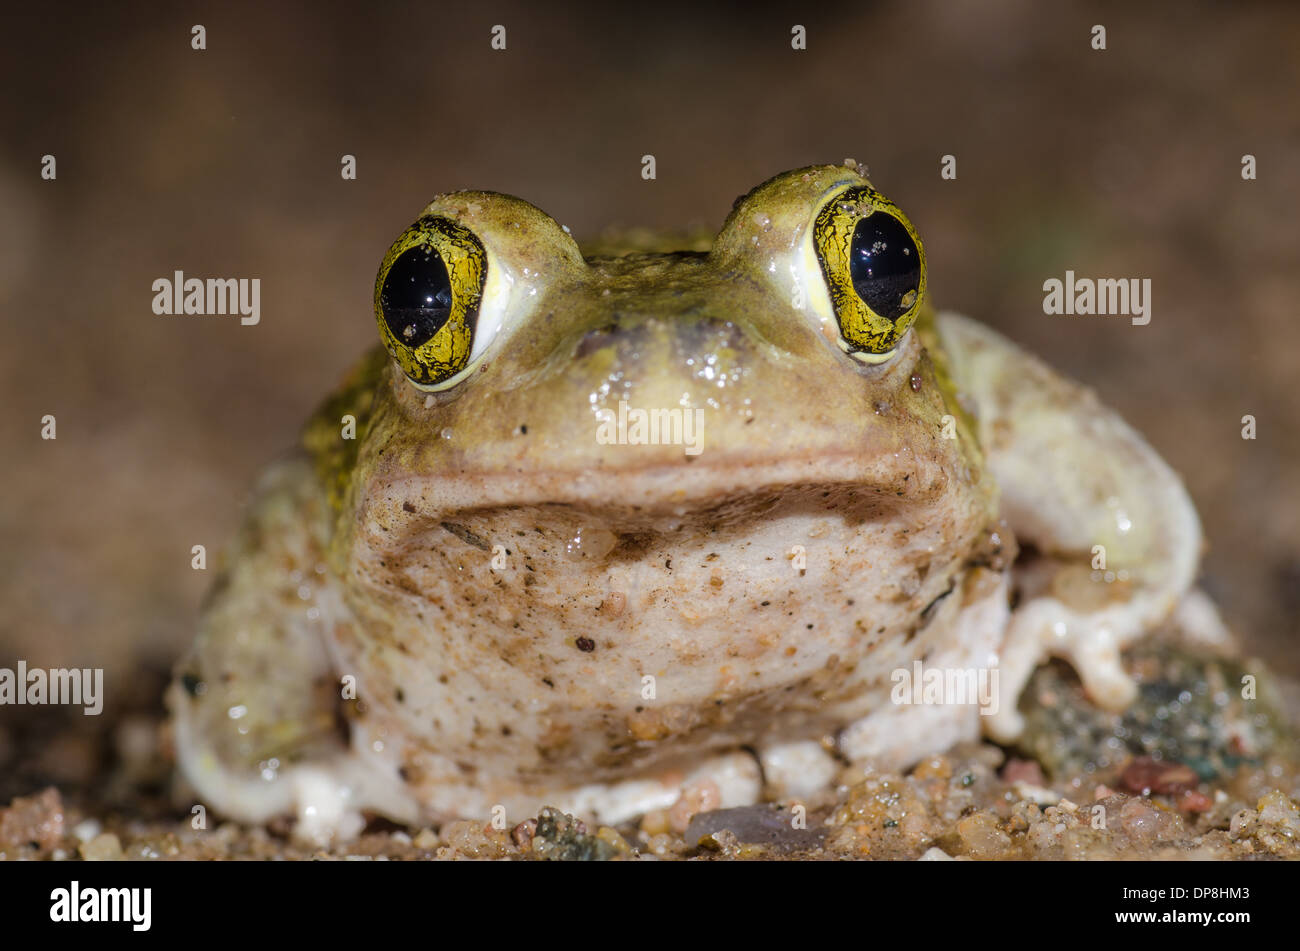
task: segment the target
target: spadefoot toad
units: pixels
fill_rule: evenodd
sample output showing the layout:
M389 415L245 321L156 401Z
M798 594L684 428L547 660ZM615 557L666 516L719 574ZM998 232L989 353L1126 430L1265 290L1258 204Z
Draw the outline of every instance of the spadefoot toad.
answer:
M718 807L806 794L830 781L840 763L870 760L897 767L981 733L1007 741L1021 728L1015 700L1036 665L1053 655L1069 660L1097 705L1121 709L1134 694L1119 651L1168 615L1191 586L1201 545L1197 515L1178 479L1139 435L1087 391L971 319L930 309L923 244L906 216L851 164L788 171L740 198L708 250L667 250L643 240L618 255L584 255L565 229L529 203L497 193L464 191L437 197L382 258L373 297L381 342L307 425L300 449L267 472L170 694L180 768L207 805L240 821L295 815L299 834L317 839L355 834L367 813L407 823L478 817L522 821L546 803L606 823L671 805L692 784L708 783Z

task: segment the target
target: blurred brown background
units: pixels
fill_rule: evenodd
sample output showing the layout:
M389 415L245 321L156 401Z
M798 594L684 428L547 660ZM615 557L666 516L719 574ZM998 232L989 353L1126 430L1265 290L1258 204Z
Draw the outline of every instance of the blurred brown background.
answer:
M931 2L760 5L741 15L693 5L600 5L543 12L534 4L138 4L6 12L3 33L3 143L0 147L0 448L0 666L106 666L107 708L156 702L157 677L192 635L198 602L212 574L190 570L190 546L204 543L212 559L232 535L257 470L292 441L306 415L375 336L369 295L381 253L434 193L468 186L513 192L544 208L581 237L619 223L663 227L720 223L735 197L779 170L852 156L868 164L874 182L906 209L927 243L934 301L985 320L1101 392L1183 473L1207 525L1206 582L1250 647L1290 674L1300 674L1296 613L1300 606L1300 397L1297 392L1300 135L1300 8L1293 5L993 3ZM1069 268L1081 275L1152 278L1153 322L1043 316L1041 282ZM151 282L177 269L191 276L261 277L262 321L153 315ZM1241 181L1242 153L1257 155L1259 181ZM641 154L658 157L658 181L640 180ZM342 154L357 155L359 180L340 180ZM793 23L808 27L808 51L790 50ZM40 418L57 415L58 441L40 440ZM489 48L491 25L507 26L508 50ZM939 179L943 154L957 156L958 180ZM1107 26L1108 50L1090 49L1092 24ZM40 180L43 154L57 156L57 181ZM1242 441L1240 418L1258 417L1259 439ZM192 24L207 27L207 51L190 49ZM0 744L19 714L0 710Z

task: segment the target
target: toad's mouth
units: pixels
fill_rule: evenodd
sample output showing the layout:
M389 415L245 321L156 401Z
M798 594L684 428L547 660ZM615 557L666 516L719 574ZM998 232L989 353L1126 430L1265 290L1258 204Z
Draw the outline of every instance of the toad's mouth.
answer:
M565 469L550 467L502 470L462 470L433 475L399 475L375 480L361 508L359 523L379 522L390 532L416 524L457 524L486 512L540 508L590 515L619 531L671 530L672 523L686 519L731 522L744 517L760 517L763 511L781 499L821 499L842 513L860 509L878 510L903 505L923 509L938 505L971 475L962 461L914 452L905 447L896 452L872 454L849 450L825 450L772 458L749 453L716 452L673 464L650 464L639 467Z
M372 512L357 523L351 550L358 578L373 591L414 598L415 614L436 617L465 614L464 623L514 638L523 616L535 623L550 615L555 630L572 630L574 610L600 628L623 623L636 612L667 610L657 625L664 632L724 614L734 605L786 607L811 597L815 614L830 609L829 598L842 607L888 604L887 610L868 612L878 628L881 616L917 612L944 590L957 565L990 525L989 514L974 495L938 492L912 500L858 483L817 481L721 491L714 487L709 495L610 499L591 492L571 501L520 502L517 493L505 504L489 504L485 492L474 507L434 508L429 485L408 485L414 494L382 513Z
M853 485L809 484L718 495L705 504L665 506L619 506L559 503L471 509L446 514L434 526L419 519L410 525L421 546L457 547L453 539L470 548L491 553L500 541L517 547L540 548L541 553L565 562L607 566L643 560L656 551L655 561L670 560L675 550L684 554L709 545L720 550L746 547L760 536L789 525L795 542L815 522L825 522L821 530L811 529L817 537L830 531L830 526L853 531L869 523L905 522L920 516L919 512L903 515L901 500Z

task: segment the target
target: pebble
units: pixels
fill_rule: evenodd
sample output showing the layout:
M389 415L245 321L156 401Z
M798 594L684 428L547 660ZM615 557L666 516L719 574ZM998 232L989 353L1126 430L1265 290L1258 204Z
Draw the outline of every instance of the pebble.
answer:
M1136 758L1125 768L1121 777L1121 785L1129 791L1140 795L1159 794L1176 795L1193 788L1199 783L1199 777L1194 770L1183 764L1173 761L1157 760L1151 757L1143 756Z
M989 812L980 811L965 817L957 823L956 830L968 854L975 858L994 858L1009 850L1012 844L1010 837L1000 829L997 817Z
M1061 801L1061 795L1050 789L1025 782L1016 782L1013 786L1013 791L1018 798L1030 800L1041 806L1053 805Z
M102 832L102 825L97 819L87 819L77 824L73 829L73 835L77 838L79 842L85 843L93 839Z
M949 855L937 846L933 846L928 849L919 857L918 861L954 861L953 857Z
M84 860L89 861L116 861L124 858L120 842L117 836L112 833L102 833L89 841L82 843L78 850Z
M715 836L728 830L739 843L768 845L778 849L815 848L823 842L825 831L819 827L797 828L793 810L768 804L761 804L699 813L692 817L684 837L688 844L694 845L707 836ZM803 824L808 824L804 815Z
M33 796L15 798L7 808L0 809L0 849L15 848L34 843L42 850L52 849L60 843L64 834L64 810L60 795L54 787L49 787Z
M1004 781L1011 784L1024 784L1036 787L1045 787L1046 780L1039 762L1012 757L1004 766L1001 776Z

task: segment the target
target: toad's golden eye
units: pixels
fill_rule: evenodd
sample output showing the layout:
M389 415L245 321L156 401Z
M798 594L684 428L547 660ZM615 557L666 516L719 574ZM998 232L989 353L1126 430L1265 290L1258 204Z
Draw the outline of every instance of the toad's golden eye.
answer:
M827 202L814 221L813 239L839 326L842 347L863 362L878 363L888 359L918 315L926 284L925 262L922 244L910 222L893 203L869 186L847 188Z
M489 342L477 327L488 261L482 244L470 231L445 218L426 216L407 229L390 249L380 266L375 285L375 311L381 337L411 383L424 390L443 390L462 380L472 360L478 357Z

